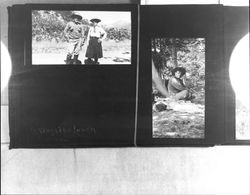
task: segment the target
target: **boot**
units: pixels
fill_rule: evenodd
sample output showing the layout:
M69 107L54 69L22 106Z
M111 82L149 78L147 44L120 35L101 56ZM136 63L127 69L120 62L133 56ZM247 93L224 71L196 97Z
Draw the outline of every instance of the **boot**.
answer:
M78 64L78 56L80 55L74 55L73 64Z
M99 64L98 59L99 58L95 58L94 64L95 63L97 66Z
M70 64L71 62L71 57L73 57L69 54L68 54L65 61L66 64Z

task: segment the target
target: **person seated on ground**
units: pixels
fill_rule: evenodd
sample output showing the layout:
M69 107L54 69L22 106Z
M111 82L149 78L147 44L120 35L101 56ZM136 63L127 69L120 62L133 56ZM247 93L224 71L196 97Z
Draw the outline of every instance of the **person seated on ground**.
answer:
M181 67L176 67L178 68L174 68L172 72L172 77L169 79L167 87L170 94L175 100L190 100L194 98L194 97L188 88L186 87L185 82L185 76L186 72L185 68Z

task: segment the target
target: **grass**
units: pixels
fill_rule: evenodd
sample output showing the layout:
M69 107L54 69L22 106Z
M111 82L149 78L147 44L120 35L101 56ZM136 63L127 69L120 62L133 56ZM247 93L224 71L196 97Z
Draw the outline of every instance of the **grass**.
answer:
M32 49L33 53L59 53L67 51L67 42L46 41L34 41L33 39L32 45ZM124 51L124 55L125 54L131 53L131 40L126 40L117 42L113 40L104 40L102 44L104 53L106 50L107 52L114 51L120 51L120 50ZM84 44L85 46L87 45L85 44Z
M205 128L204 109L204 105L196 104L189 102L190 103L180 102L174 102L173 105L167 103L167 110L159 112L153 112L153 138L204 138L205 134Z
M36 64L59 64L64 63L63 59L64 60L67 53L67 42L45 41L33 41L32 45L33 61ZM131 60L131 40L126 40L117 42L112 40L104 40L102 44L103 50L103 56L104 57L99 60L100 64L130 64ZM79 58L83 63L85 56L85 55L87 48L87 44L84 44L81 51L80 50Z
M103 50L106 51L114 51L121 50L121 49L125 51L123 52L131 52L131 40L126 40L117 42L113 40L104 40L102 46L103 44Z
M40 53L63 53L67 52L67 43L65 42L58 42L58 43L54 41L34 41L33 39L32 46L32 50L33 54Z
M243 105L240 101L241 100L236 100L236 139L241 140L248 139L249 141L250 137L250 116L249 109Z

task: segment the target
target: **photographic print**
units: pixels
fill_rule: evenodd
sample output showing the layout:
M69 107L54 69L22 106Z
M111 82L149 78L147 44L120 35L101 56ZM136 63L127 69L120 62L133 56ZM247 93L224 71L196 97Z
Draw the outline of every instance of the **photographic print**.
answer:
M152 50L152 126L152 134L153 138L197 138L201 139L205 138L205 38L153 38L151 42Z
M131 64L131 11L91 11L57 10L32 10L32 65L50 65L63 64L67 65L76 64L100 65L107 64Z
M229 69L231 85L232 85L235 95L235 140L250 140L250 117L249 100L250 96L249 91L250 86L249 73L249 32L238 42L233 51L230 60L230 64Z

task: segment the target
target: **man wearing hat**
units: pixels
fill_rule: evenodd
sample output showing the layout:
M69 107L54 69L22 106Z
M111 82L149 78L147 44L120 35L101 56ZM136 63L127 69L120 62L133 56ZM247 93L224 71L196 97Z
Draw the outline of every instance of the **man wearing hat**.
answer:
M82 16L75 14L71 15L72 21L68 22L64 30L64 35L68 42L68 53L65 61L67 65L68 64L77 64L82 63L78 60L79 52L80 52L83 45L84 44L85 36L84 28L81 22L82 18ZM72 62L72 58L73 56L73 60Z
M102 21L101 20L97 18L94 18L90 20L92 22L92 26L89 29L87 39L88 46L87 48L86 55L84 55L88 58L87 63L92 64L92 63L97 64L99 64L98 59L103 57L102 45L102 41L106 38L106 33L103 29L102 27L98 26L98 23ZM93 57L94 61L93 63L92 59Z

